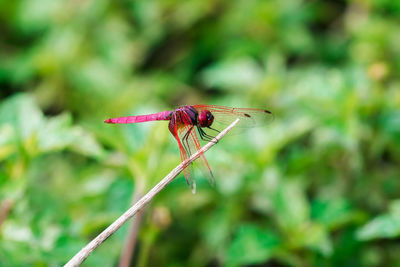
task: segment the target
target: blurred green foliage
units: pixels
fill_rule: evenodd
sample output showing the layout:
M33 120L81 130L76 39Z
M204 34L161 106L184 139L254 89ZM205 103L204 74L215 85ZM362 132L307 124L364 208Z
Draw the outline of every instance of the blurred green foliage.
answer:
M181 176L155 198L144 215L132 266L400 266L400 75L400 2L388 0L362 0L334 1L310 0L164 1L148 0L128 1L0 0L0 266L58 266L64 264L82 247L130 206L135 188L149 189L179 163L178 147L163 122L128 125L104 125L103 120L110 117L148 113L171 109L180 104L208 103L239 107L262 107L272 111L276 119L269 125L226 138L206 154L217 180L214 189L198 174L198 192L193 196ZM116 266L129 229L125 225L85 261L84 266Z

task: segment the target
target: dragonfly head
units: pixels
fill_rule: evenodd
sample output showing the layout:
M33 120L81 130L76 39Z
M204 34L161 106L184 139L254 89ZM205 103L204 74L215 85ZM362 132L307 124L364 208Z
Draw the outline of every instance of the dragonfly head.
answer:
M210 111L208 110L202 110L198 116L198 123L200 127L208 127L212 125L214 118L214 117Z

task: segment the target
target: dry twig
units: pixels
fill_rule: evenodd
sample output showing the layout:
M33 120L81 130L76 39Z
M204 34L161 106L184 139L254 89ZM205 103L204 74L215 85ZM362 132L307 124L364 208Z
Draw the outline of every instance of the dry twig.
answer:
M146 205L181 172L183 169L184 164L189 164L198 158L201 154L205 152L213 146L239 122L239 119L237 119L225 129L216 137L211 141L204 146L197 152L191 156L188 160L184 162L179 165L174 169L145 195L137 202L116 220L101 233L77 253L68 263L64 265L66 267L79 266L92 252L95 249L99 246L110 236L114 233L128 220L132 217Z

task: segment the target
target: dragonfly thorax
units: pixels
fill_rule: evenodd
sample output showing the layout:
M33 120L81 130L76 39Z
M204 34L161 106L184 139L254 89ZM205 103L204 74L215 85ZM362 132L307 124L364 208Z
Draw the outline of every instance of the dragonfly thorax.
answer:
M179 127L183 125L197 125L198 114L197 110L190 106L185 106L179 108L172 112L170 123L170 127L174 127L175 125Z
M209 110L205 110L199 111L193 107L191 106L185 106L175 110L172 114L170 124L173 125L185 125L190 124L194 126L203 127L210 127L212 124L214 120L214 116L212 114Z

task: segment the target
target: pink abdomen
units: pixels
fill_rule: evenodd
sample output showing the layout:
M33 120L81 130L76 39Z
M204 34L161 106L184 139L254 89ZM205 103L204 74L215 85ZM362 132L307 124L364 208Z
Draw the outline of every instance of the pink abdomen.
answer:
M123 117L111 118L104 121L106 123L117 123L121 124L136 123L151 121L164 120L170 120L171 111L164 111L159 113L144 115Z

